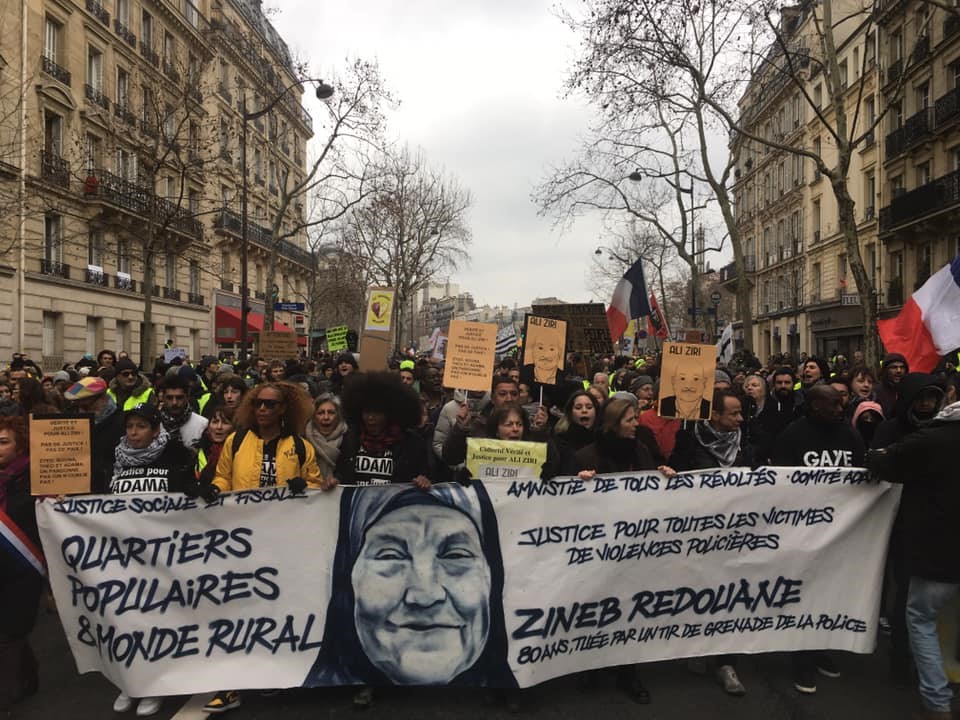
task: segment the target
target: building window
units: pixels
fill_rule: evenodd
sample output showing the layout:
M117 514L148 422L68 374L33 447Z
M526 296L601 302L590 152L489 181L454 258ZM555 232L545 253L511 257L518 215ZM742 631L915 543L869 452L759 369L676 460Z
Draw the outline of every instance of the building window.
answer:
M874 172L870 172L865 176L864 193L865 217L872 220L875 206L875 197L876 193L875 176Z
M875 244L868 244L865 249L867 264L866 270L872 286L876 289L876 277L877 253Z
M141 85L142 111L141 119L151 125L155 124L157 109L154 103L154 97L152 88L147 85Z
M43 326L41 352L43 357L51 359L58 358L62 361L63 349L63 334L62 330L63 324L62 314L53 312L43 311Z
M813 93L813 98L814 106L819 109L822 107L823 94L822 85L818 83L815 87Z
M925 162L917 164L916 169L916 183L918 187L928 184L931 180L931 163L929 160Z
M188 204L189 212L193 215L198 215L200 211L200 193L195 189L190 189L188 195Z
M103 63L104 57L102 52L96 48L91 46L88 48L87 67L87 83L95 92L103 92Z
M821 278L822 280L821 265L818 263L814 263L811 268L811 301L815 303L819 302L821 295Z
M44 233L44 259L51 263L63 263L63 221L62 216L54 213L45 214Z
M115 7L115 17L118 22L125 26L129 27L129 19L130 15L129 11L130 7L130 0L116 0Z
M847 280L846 282L847 272L847 258L846 254L839 254L837 260L837 275L838 283L843 292L846 290Z
M849 74L848 71L848 64L846 59L845 59L839 63L839 69L841 89L846 89L848 85Z
M44 31L44 57L53 63L57 63L60 56L60 48L62 33L62 24L48 16L45 18Z
M149 49L153 49L153 19L150 13L145 10L142 12L141 25L141 42Z
M116 321L115 343L117 352L124 350L129 347L130 334L128 321Z
M901 174L895 176L890 179L890 185L893 198L899 197L904 194L905 190L903 182L903 175Z
M919 112L928 108L930 96L929 89L929 82L925 82L916 87L915 92L915 99L917 111Z
M820 241L821 237L821 199L817 199L813 201L812 212L813 216L812 220L813 226L813 242L815 243Z
M102 155L102 142L100 138L92 133L85 133L84 145L85 167L88 173L92 174L94 170L101 167Z
M865 109L864 113L867 127L870 128L874 123L876 119L875 102L874 98L872 96L865 99Z
M165 31L163 34L163 38L162 55L164 63L168 66L172 66L176 56L176 47L175 38L170 33Z
M177 286L177 262L176 254L172 251L167 251L165 259L165 286L169 289L175 289Z
M194 296L199 296L201 291L200 288L200 268L199 263L195 260L191 260L189 264L189 293Z
M221 260L221 274L225 280L231 273L231 254L228 248L222 251Z
M86 335L85 352L91 355L96 355L99 350L103 347L102 338L102 332L103 322L102 318L88 316L86 323Z
M87 265L102 269L104 265L104 250L103 246L104 240L102 230L90 229L88 236L88 250Z
M121 147L116 150L116 174L126 181L134 182L136 178L136 164L135 157L131 151L125 148Z
M118 273L123 273L129 276L130 270L130 265L129 246L127 241L122 238L117 238L117 267Z
M59 157L62 156L62 148L63 120L61 116L49 110L44 110L44 150L51 155Z
M130 84L129 74L125 69L118 67L117 72L116 100L115 104L120 107L128 110L130 105L129 90L129 82Z

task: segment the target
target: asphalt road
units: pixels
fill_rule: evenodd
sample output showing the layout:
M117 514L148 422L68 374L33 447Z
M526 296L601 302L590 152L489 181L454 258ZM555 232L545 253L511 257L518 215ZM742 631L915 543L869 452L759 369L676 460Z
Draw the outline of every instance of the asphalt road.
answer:
M711 676L692 675L682 661L652 664L644 670L644 680L653 697L650 705L637 705L615 687L612 671L603 673L598 686L588 691L581 690L575 678L560 678L523 692L524 706L520 717L607 720L618 718L683 719L830 720L857 717L879 720L908 718L917 704L916 689L891 685L887 672L887 639L883 637L876 653L866 657L838 652L836 659L844 676L834 680L821 678L816 696L801 696L792 689L789 658L782 654L741 657L739 673L749 693L741 699L726 696ZM362 712L353 709L350 689L290 690L269 698L247 692L242 706L226 715L235 720L278 718L289 720L356 718L403 720L455 717L459 719L516 717L482 691L424 688L379 690L372 707ZM10 717L28 720L101 720L105 718L135 717L134 711L118 717L111 709L116 690L98 674L78 675L56 615L42 613L32 640L41 666L40 693L16 706ZM208 717L199 711L206 697L166 698L158 720L188 720Z

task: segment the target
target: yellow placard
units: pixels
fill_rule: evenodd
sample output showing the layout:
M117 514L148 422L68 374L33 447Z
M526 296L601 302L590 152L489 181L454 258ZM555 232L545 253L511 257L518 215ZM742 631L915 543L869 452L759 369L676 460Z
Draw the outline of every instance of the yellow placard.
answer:
M50 496L91 493L92 473L92 435L93 419L92 415L76 416L31 416L29 422L30 482L32 495Z
M484 392L490 390L494 372L496 336L498 329L496 324L482 323L454 320L450 322L446 348L443 381L444 387Z
M547 447L546 443L478 438L467 438L467 446L466 465L473 478L486 481L494 480L539 479L543 466L546 461Z
M390 332L392 316L395 294L394 288L370 288L366 314L365 331Z
M349 329L347 325L328 328L326 332L327 347L330 352L339 351L348 349L348 343L347 336Z

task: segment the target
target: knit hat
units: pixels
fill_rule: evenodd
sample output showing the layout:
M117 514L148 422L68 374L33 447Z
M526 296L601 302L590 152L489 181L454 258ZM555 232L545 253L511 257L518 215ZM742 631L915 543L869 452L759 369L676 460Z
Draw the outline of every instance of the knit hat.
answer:
M133 416L137 416L143 418L153 427L160 425L161 419L157 406L151 403L143 403L135 406L124 413L125 420Z
M129 371L140 372L134 362L128 358L121 358L115 365L116 371L118 375L125 371Z
M715 370L715 383L726 383L732 385L732 381L730 375L724 370L719 368Z
M904 355L897 353L889 353L883 357L882 366L885 367L894 362L902 362L906 367L906 372L909 372L909 365Z
M95 376L83 378L69 387L64 393L64 398L71 401L82 400L98 396L107 391L107 383L101 378Z
M337 356L336 361L336 365L339 365L343 363L348 363L352 365L354 369L358 369L358 364L355 358L352 353L348 352L344 352Z
M880 418L883 419L884 415L883 410L880 404L874 401L868 400L863 400L857 404L852 416L851 423L855 428L860 417L860 416L869 411L873 411L879 414Z
M633 393L640 388L649 385L653 385L653 379L648 375L640 375L633 380L630 385L630 389L631 393Z
M623 391L617 391L611 396L611 400L627 400L631 402L635 407L638 405L638 401L637 397L633 394L629 392Z
M69 373L63 370L55 372L52 376L52 380L54 383L61 382L70 382L71 379Z

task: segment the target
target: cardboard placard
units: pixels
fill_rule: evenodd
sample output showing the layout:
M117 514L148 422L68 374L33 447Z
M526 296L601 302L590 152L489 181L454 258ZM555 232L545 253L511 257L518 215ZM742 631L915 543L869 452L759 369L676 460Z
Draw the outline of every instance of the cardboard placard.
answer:
M613 354L613 345L603 303L583 303L581 304L567 304L533 305L532 310L534 315L567 321L568 326L566 340L566 352L583 352L600 355Z
M446 349L448 339L446 335L438 335L435 342L431 358L438 361L444 361Z
M359 354L358 366L361 372L387 370L391 344L391 338L389 334L364 332L360 337L358 350Z
M658 414L662 417L689 420L706 420L710 418L716 366L716 346L699 344L666 342L663 346L663 356L661 368L661 382Z
M496 337L498 329L496 324L452 320L449 327L443 381L444 387L485 392L490 390L494 370Z
M291 332L262 330L259 335L258 352L258 358L268 361L277 360L285 360L299 357L299 352L296 333Z
M328 328L326 332L327 349L332 352L346 350L348 346L347 336L349 328L346 325Z
M92 442L93 416L31 415L29 419L30 482L32 495L51 496L91 493L92 476Z
M371 287L368 292L367 310L364 330L384 333L388 333L391 329L395 292L394 288Z
M556 385L558 373L564 369L566 354L567 321L532 315L527 315L525 319L524 339L522 357L522 364L530 369L534 381L541 384Z
M177 357L186 359L187 353L185 348L167 348L163 350L164 362L168 364Z

